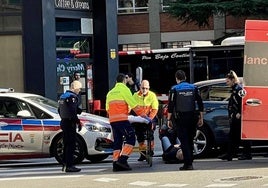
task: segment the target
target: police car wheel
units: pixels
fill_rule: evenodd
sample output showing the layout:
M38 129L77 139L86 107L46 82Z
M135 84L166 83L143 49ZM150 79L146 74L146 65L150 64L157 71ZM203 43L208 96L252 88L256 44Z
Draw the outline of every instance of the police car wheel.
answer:
M57 161L61 164L63 163L63 142L62 135L60 135L56 138L55 138L52 144L53 146L53 155ZM74 156L74 163L77 164L81 163L84 160L85 156L84 145L81 139L78 137L77 139L75 151Z
M208 129L204 124L203 126L197 129L196 134L194 138L194 153L195 157L201 157L206 155L212 148L212 138L210 133Z

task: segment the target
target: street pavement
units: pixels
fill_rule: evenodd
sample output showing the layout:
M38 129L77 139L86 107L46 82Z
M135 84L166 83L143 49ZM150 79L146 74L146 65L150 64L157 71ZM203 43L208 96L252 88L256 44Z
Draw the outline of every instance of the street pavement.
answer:
M91 163L86 161L79 165L82 171L78 173L65 173L61 172L61 166L57 164L54 159L35 159L31 161L27 160L0 163L0 188L13 188L17 187L24 188L28 187L41 188L53 187L62 188L83 188L112 187L110 188L125 187L169 187L234 187L268 187L268 158L260 156L255 156L252 160L244 161L240 161L236 159L232 161L223 161L214 158L202 159L195 159L194 164L195 171L179 171L178 168L183 164L165 164L160 157L153 157L153 166L151 167L145 162L137 162L138 153L134 153L129 160L130 165L133 170L125 172L112 172L112 162L111 157L101 163Z
M54 158L20 160L4 161L0 161L0 188L60 188L139 188L145 188L143 187L153 188L157 187L168 188L184 187L188 188L213 187L217 188L222 187L236 187L241 188L264 187L268 187L268 158L261 155L254 155L253 160L240 161L236 159L232 161L223 161L214 157L199 159L195 159L194 164L194 170L190 171L178 171L179 167L183 164L165 164L161 157L162 151L160 143L156 136L156 145L152 168L145 162L138 162L139 152L134 152L129 159L129 163L133 170L122 172L112 172L112 156L99 163L92 163L86 160L76 166L82 169L80 173L63 173L60 166Z

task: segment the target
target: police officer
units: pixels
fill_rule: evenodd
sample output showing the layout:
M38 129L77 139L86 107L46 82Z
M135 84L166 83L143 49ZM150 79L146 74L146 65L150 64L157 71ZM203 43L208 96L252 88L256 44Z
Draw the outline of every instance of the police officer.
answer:
M78 172L82 170L78 168L76 168L73 164L73 158L75 149L76 141L76 129L78 125L78 131L82 130L81 129L81 126L80 121L78 118L77 114L81 114L82 110L78 108L78 104L79 100L77 94L79 93L82 86L80 82L78 81L73 81L71 84L70 90L68 90L63 94L60 96L59 103L59 109L58 109L60 117L61 117L61 121L60 125L63 132L63 142L64 146L63 155L63 166L62 171L65 172Z
M108 93L106 97L106 109L108 113L110 124L111 124L114 138L113 151L113 171L119 171L132 170L127 161L129 156L132 152L136 141L134 127L129 123L128 116L131 109L138 115L145 116L142 108L138 106L137 102L135 101L129 88L126 86L127 80L126 76L123 74L119 74L116 79L116 83L115 87L111 89Z
M193 141L196 131L196 125L201 126L203 125L203 104L198 88L193 85L186 82L185 72L179 69L175 74L177 85L173 86L170 91L168 105L168 114L167 119L168 123L167 123L169 127L172 127L172 123L171 121L172 119L176 127L178 137L181 142L181 146L184 160L184 165L178 169L183 170L193 170L193 164L192 166L193 158ZM196 105L196 101L198 106L198 113L196 116ZM198 116L198 121L195 117Z
M241 116L242 100L243 92L242 94L243 89L242 85L239 82L239 80L236 74L232 69L226 76L226 85L232 88L232 93L229 99L228 107L228 111L230 123L229 140L227 153L224 154L219 156L220 159L225 160L232 161L233 157L235 157L239 147L241 143L242 147L243 145L242 156L238 157L238 160L250 160L252 159L251 150L251 141L245 140L241 141Z

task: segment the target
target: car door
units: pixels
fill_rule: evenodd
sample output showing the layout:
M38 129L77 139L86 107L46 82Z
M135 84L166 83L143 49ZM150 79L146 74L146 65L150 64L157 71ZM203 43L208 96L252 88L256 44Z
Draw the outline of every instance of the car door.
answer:
M230 96L231 88L230 88L226 85L225 80L220 81L222 82L218 82L214 83L212 82L205 85L199 86L200 93L203 100L204 106L204 122L209 126L211 131L212 131L216 143L223 143L227 142L229 130L230 129L228 115L227 107L228 105L228 99Z
M262 140L264 139L268 140L268 114L267 116L268 108L268 75L267 77L268 69L268 21L248 20L246 21L245 36L244 68L243 72L245 93L241 93L246 96L244 96L242 102L242 125L241 138L244 139Z
M22 110L26 110L31 113L29 107L26 102L14 98L8 97L1 97L0 100L0 156L6 155L10 156L29 155L34 154L41 153L42 149L43 128L41 120L35 119L32 113L30 119L25 119L16 115Z

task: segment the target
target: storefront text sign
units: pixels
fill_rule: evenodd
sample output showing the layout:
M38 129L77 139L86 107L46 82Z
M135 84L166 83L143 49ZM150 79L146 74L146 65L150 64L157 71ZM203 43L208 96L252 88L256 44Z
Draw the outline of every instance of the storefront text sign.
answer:
M57 74L58 76L67 75L71 75L75 72L77 71L83 73L85 72L85 67L84 63L70 62L62 62L57 64Z
M82 10L88 10L90 9L89 0L55 0L55 8L61 9L65 9Z

